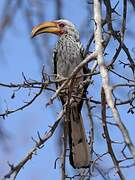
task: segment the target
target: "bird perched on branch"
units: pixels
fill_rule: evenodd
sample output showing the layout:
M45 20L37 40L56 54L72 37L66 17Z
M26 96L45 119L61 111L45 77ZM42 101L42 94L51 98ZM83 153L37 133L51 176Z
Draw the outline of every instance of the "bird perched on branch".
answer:
M65 117L65 121L68 122L68 129L67 131L69 135L70 160L70 164L75 168L89 167L89 150L84 127L81 112L83 101L83 97L85 96L86 88L82 87L81 89L81 83L84 79L84 73L85 68L82 68L77 74L64 89L63 89L59 95L63 106L66 104L68 108L67 107L68 111ZM84 50L81 43L80 42L79 33L74 24L70 21L61 19L62 20L58 20L49 22L45 22L38 25L33 28L32 33L32 37L34 37L42 33L51 33L55 34L59 36L59 39L54 50L54 54L53 58L54 62L54 74L57 74L57 78L65 77L68 78L71 74L77 65L80 64L84 57L83 58L84 52ZM56 83L56 86L58 89L61 84Z

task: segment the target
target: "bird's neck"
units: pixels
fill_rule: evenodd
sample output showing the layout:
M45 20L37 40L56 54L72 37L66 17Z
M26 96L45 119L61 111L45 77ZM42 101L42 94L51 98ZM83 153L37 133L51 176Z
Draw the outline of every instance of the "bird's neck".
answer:
M66 38L69 42L70 40L78 42L79 41L79 37L76 37L76 36L72 34L73 35L68 34L64 34L60 36L60 41L64 40L65 42Z

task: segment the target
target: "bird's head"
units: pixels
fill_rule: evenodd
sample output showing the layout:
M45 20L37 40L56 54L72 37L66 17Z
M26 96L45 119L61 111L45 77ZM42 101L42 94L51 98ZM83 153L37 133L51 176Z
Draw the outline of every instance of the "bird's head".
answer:
M71 22L67 20L59 19L61 20L52 21L48 22L44 22L36 26L32 29L32 37L34 37L42 33L51 33L55 34L59 36L62 36L63 34L67 34L73 37L77 40L79 40L79 33L74 24Z

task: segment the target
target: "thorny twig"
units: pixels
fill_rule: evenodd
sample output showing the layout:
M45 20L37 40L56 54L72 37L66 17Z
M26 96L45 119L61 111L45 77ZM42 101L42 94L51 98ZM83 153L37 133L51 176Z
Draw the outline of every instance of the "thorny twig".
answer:
M14 110L9 110L7 109L4 113L0 114L0 118L1 117L5 118L5 116L9 116L8 115L16 112L24 109L30 105L40 96L44 89L44 85L42 86L41 87L38 93L36 93L36 95L28 102L24 105Z
M97 0L95 0L94 3L94 18L96 23L95 30L95 40L96 50L98 54L97 57L98 64L99 66L100 72L102 79L103 87L105 92L106 98L107 103L111 109L114 119L118 125L120 130L127 145L130 151L133 156L133 157L135 161L135 148L130 137L126 127L125 126L122 121L119 113L115 105L114 101L112 97L112 93L110 85L109 80L108 72L105 66L103 56L102 36L101 21L101 11L100 2Z
M112 141L111 141L107 126L106 119L106 99L104 90L102 87L101 94L101 100L102 104L101 108L102 118L102 124L104 131L104 136L106 137L104 137L106 140L108 149L108 153L109 153L112 159L116 169L116 171L118 174L121 180L125 180L125 179L119 166L119 162L118 162L112 147Z
M50 130L46 133L45 134L42 138L41 138L38 133L38 140L34 141L36 142L34 147L30 150L22 160L16 165L15 166L13 165L11 166L10 164L10 171L4 176L2 180L6 180L4 179L9 178L13 175L13 180L15 179L17 175L24 166L33 156L37 151L37 150L42 148L44 144L54 133L60 121L64 115L65 114L65 110L61 111L56 121L52 126Z

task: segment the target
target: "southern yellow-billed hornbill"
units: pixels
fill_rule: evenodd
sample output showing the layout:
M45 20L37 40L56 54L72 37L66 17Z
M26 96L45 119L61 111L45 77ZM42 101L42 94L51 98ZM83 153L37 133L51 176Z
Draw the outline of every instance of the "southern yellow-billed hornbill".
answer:
M69 102L69 116L66 117L68 122L69 145L70 149L70 162L73 167L76 168L88 167L89 165L89 153L88 144L86 138L81 112L83 102L83 98L85 95L86 88L79 88L80 82L84 81L84 68L78 72L77 76L81 77L79 78L74 78L74 79L70 85L64 90L63 90L59 96L63 105L63 107L65 103ZM79 33L74 24L67 20L60 19L62 20L58 20L50 22L45 22L34 27L32 31L32 37L34 37L42 33L53 33L59 36L59 39L54 50L54 54L53 58L54 62L54 73L57 74L57 77L69 77L75 68L83 59L84 50L81 43L80 42ZM59 86L59 84L56 84L57 89ZM70 102L69 100L70 97Z

